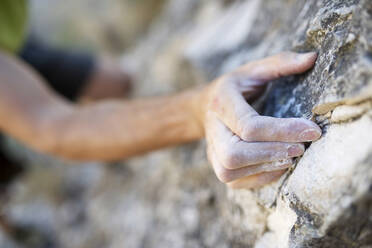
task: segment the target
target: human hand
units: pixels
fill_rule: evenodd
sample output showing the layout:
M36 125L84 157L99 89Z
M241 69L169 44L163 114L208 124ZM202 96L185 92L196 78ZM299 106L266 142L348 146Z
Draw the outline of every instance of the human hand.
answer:
M258 97L264 90L268 82L279 77L303 73L314 65L317 55L313 53L299 54L290 52L287 52L249 63L228 74L217 79L208 86L204 98L203 120L208 148L208 157L219 180L233 188L251 188L258 187L278 179L292 163L292 158L300 156L304 153L304 146L301 142L308 142L316 140L321 136L321 130L316 124L308 120L300 118L277 118L261 116L248 104Z

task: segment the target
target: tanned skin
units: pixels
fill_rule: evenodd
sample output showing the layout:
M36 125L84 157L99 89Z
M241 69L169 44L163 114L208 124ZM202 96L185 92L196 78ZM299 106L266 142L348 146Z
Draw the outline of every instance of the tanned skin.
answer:
M283 119L261 116L248 104L261 94L269 81L284 76L302 73L308 70L315 64L316 53L298 54L289 52L283 53L257 61L248 63L234 71L220 77L206 86L185 91L175 95L134 100L123 100L103 101L86 105L76 105L55 94L34 71L11 55L0 52L0 131L12 136L36 150L75 160L97 160L108 161L127 158L161 148L198 140L206 136L208 148L208 157L218 178L232 188L249 188L261 186L279 178L292 163L292 158L302 155L304 151L303 142L316 141L321 135L321 129L311 121L298 118Z

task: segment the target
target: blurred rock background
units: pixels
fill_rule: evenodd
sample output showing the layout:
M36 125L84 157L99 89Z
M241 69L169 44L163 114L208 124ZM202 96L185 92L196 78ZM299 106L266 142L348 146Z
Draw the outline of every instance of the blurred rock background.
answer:
M31 30L37 35L54 44L75 49L85 49L120 58L123 65L137 75L134 97L165 94L203 83L245 62L286 50L319 52L317 65L307 74L278 81L268 94L261 111L268 115L285 117L296 116L311 118L319 123L325 131L322 139L311 145L295 168L276 183L255 191L228 191L215 177L206 160L203 141L196 143L152 153L145 156L112 164L91 163L77 164L38 154L9 139L6 145L10 153L27 164L25 171L8 187L6 196L1 201L1 210L7 221L7 231L0 231L0 246L8 248L35 247L98 247L122 248L173 247L178 248L213 247L372 247L371 193L372 171L371 105L372 65L372 3L368 0L335 1L249 0L110 0L32 0ZM312 107L320 105L322 112L312 113ZM345 108L354 108L351 115Z
M109 1L89 0L76 1L70 0L31 0L31 28L34 33L45 40L55 44L74 48L100 50L101 52L122 53L124 48L134 44L139 38L148 28L153 20L161 11L164 4L165 0L113 0Z

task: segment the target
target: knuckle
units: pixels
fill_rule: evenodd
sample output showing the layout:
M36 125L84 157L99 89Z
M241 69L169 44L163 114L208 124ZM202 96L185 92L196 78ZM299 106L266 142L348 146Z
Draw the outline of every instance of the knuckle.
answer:
M213 112L217 112L215 113L221 112L224 106L222 97L224 93L224 80L222 79L223 80L219 80L213 88L208 97L208 101L207 106L208 104L208 109L212 111Z
M220 97L217 93L217 95L214 95L211 100L209 106L210 110L214 112L218 112L220 111L221 103Z
M249 120L246 118L244 118L239 121L239 125L241 132L241 138L246 141L253 141L254 139L255 134L257 130L255 123L253 120Z
M231 78L230 74L226 74L226 75L221 76L217 82L215 88L215 92L219 93L223 93L227 85L228 86L230 84Z
M248 80L250 82L249 78L247 78L247 77L243 72L244 67L242 67L238 68L238 69L223 76L221 83L221 89L225 91L226 87L234 87L234 88L238 87L243 83L241 82L245 82L246 85Z
M230 169L235 169L239 162L239 160L237 152L236 153L235 149L229 148L227 148L223 154L222 157L222 163L225 168Z
M239 73L238 71L234 71L232 72L231 72L223 76L222 84L225 86L233 83L237 80L238 77L239 79Z
M216 175L219 180L223 183L227 183L232 181L232 178L231 171L228 171L230 170L224 168L220 168L217 172L216 170Z
M263 128L261 118L257 113L249 113L240 118L238 127L240 131L241 137L244 141L258 141L260 140L256 140L261 129Z

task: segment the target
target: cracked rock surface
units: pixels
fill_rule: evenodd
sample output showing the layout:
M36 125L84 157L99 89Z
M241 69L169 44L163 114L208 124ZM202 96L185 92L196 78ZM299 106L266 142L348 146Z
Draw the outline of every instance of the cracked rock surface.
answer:
M197 247L253 247L257 248L316 247L372 247L372 2L368 0L297 0L205 0L169 0L148 31L134 47L123 56L123 63L135 72L139 72L137 95L151 95L172 92L209 80L246 62L286 50L302 52L318 51L318 59L314 68L303 75L281 79L274 83L258 106L262 114L279 117L304 117L316 121L323 129L323 137L309 146L304 155L291 170L277 182L258 190L229 190L217 181L206 160L203 142L188 145L154 153L117 164L105 165L95 163L72 165L25 150L21 155L19 145L9 140L8 147L29 162L30 166L10 187L7 201L2 204L2 212L16 229L11 235L0 232L0 247L123 247L127 248L170 247L192 248Z
M372 65L371 55L372 41L372 1L359 1L246 1L246 3L237 3L240 12L244 8L256 15L244 38L232 46L223 49L213 46L211 42L223 32L224 24L220 30L214 26L214 35L210 37L210 49L207 56L200 56L196 49L208 47L208 42L204 41L192 45L189 53L192 60L212 77L236 66L247 60L265 56L283 50L304 51L318 51L318 59L314 68L304 75L278 80L269 91L261 108L261 114L279 117L303 117L320 121L324 133L321 139L310 146L293 170L275 184L256 191L229 191L230 199L235 205L242 206L251 201L259 203L257 207L267 214L264 221L267 227L251 230L249 224L245 231L253 235L257 238L244 242L256 247L372 247L371 230L371 217L372 141L371 131ZM240 232L233 238L238 239L245 224L257 222L257 216L251 206L243 211L240 225L234 225Z

